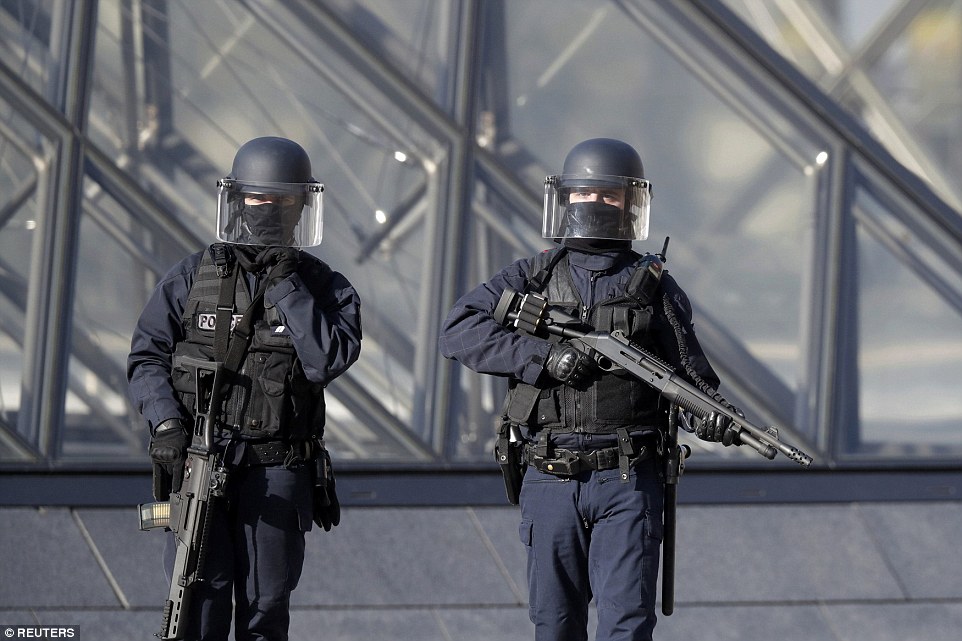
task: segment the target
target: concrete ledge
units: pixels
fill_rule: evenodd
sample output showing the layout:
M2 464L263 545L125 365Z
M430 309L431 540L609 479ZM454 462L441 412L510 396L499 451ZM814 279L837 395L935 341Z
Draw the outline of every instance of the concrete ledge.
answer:
M747 470L741 469L688 470L680 480L679 504L739 504L962 500L962 468L921 469L801 470L792 469ZM338 497L344 506L450 506L457 505L500 506L507 505L500 470L465 466L463 470L400 467L338 469ZM89 472L85 471L18 471L0 471L0 506L121 506L151 501L151 479L148 473L124 471Z

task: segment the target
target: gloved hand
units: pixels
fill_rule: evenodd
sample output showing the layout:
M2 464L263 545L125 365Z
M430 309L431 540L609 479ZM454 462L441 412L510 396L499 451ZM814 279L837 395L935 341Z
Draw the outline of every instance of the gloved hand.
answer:
M340 508L335 486L335 479L329 453L323 449L317 460L317 476L315 483L313 498L313 521L327 532L340 523Z
M191 439L184 423L181 419L169 419L157 427L149 445L148 453L154 465L159 468L171 478L170 492L178 492L182 484L186 457L186 451Z
M711 412L706 418L698 423L695 432L697 437L703 440L711 442L720 442L726 447L732 445L738 432L732 421L728 416L714 412ZM736 408L732 408L734 412L740 416L744 415Z
M299 253L297 248L281 246L271 246L261 251L256 258L255 262L265 268L268 287L272 287L295 272L299 261Z
M593 359L586 353L568 344L558 343L551 346L544 365L544 370L553 378L572 387L577 387L588 381L595 373L597 369Z

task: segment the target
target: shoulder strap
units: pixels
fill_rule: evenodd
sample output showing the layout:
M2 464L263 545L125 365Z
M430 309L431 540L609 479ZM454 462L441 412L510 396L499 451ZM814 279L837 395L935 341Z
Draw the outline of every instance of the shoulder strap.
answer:
M238 275L241 270L237 268L236 258L225 243L210 245L209 251L211 259L215 265L220 282L216 312L214 344L214 359L222 363L225 370L232 373L238 371L251 340L253 323L258 312L263 309L263 301L265 282L262 283L240 321L232 327L235 297Z
M554 269L558 263L567 254L567 247L561 246L551 257L547 264L526 282L524 293L541 293L551 276Z
M256 313L263 309L264 286L261 286L242 318L233 329L233 338L230 343L223 362L224 369L229 372L236 372L241 364L251 341L253 325Z
M209 246L210 257L216 268L220 282L215 321L214 352L216 362L222 362L226 356L233 317L235 292L239 270L234 269L234 256L223 242Z

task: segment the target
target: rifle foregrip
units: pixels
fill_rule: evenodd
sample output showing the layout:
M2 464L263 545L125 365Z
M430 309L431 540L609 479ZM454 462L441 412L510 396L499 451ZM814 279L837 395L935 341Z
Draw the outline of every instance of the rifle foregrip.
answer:
M715 407L702 402L699 398L680 393L670 400L699 419L705 419L713 412L717 411ZM740 429L737 437L738 441L754 449L762 455L771 460L777 455L778 449L770 444L763 441L744 428L739 425ZM803 464L801 460L793 459Z
M698 401L700 400L683 394L679 394L670 400L674 403L698 418L703 419L707 418L714 408Z

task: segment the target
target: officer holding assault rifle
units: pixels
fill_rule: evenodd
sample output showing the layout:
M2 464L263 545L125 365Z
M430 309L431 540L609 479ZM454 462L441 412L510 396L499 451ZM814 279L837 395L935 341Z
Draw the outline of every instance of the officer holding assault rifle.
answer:
M647 238L651 190L637 150L622 141L598 137L578 143L566 156L562 173L546 178L542 235L560 246L509 265L459 299L442 325L440 352L479 373L509 378L495 454L504 474L508 501L521 504L520 537L528 556L529 610L537 641L583 641L587 638L588 606L593 597L597 605L597 640L651 640L656 621L655 607L660 545L664 540L663 613L671 614L673 601L674 510L676 485L687 450L676 442L679 425L707 441L749 446L771 459L779 451L807 467L812 459L778 441L774 434L753 425L718 393L719 380L696 339L688 296L664 268L667 241L660 255L638 255L630 244Z

